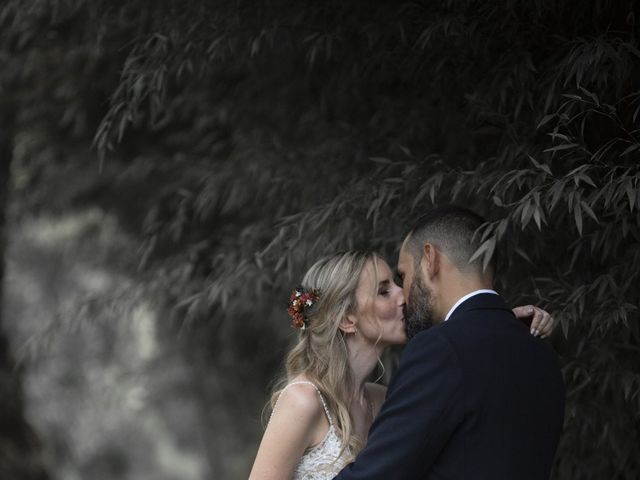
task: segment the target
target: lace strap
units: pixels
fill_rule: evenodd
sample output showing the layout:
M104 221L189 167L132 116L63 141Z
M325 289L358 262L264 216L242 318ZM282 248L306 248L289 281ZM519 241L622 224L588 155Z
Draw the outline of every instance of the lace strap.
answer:
M281 394L289 387L293 385L302 384L307 384L313 386L316 390L318 394L330 426L333 426L333 422L328 407L324 398L319 388L313 383L309 381L297 381L288 384L284 387L280 393ZM273 411L272 414L273 416Z

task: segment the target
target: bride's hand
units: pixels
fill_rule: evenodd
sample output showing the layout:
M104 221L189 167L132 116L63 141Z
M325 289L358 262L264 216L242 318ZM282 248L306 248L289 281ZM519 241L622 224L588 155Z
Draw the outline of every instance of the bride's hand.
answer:
M520 306L513 309L513 311L517 318L527 322L531 318L530 330L532 335L544 338L548 337L552 332L555 326L554 320L548 312L538 307L531 305L527 305L525 306Z

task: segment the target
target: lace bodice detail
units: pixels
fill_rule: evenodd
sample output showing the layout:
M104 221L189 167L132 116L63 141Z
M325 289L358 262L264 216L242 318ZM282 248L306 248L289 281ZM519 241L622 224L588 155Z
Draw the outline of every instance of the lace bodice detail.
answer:
M323 440L317 445L307 450L302 457L296 469L293 480L331 480L347 465L349 454L348 448L340 455L341 443L341 439L335 427L325 400L317 386L311 382L305 381L291 382L285 389L292 385L299 384L308 384L313 386L317 391L330 426Z

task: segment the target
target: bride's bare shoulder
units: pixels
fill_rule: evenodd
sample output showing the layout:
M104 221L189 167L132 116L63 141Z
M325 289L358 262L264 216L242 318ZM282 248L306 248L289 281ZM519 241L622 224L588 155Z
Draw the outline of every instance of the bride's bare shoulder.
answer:
M274 410L274 415L279 414L290 418L294 416L300 419L301 417L311 421L315 420L322 415L324 415L323 409L319 399L317 391L313 385L306 383L294 383L285 387L281 392L276 403Z
M269 425L273 428L283 429L290 433L294 430L298 431L298 435L305 448L318 444L325 436L329 427L324 409L317 391L313 385L302 383L289 385L282 390L276 403Z

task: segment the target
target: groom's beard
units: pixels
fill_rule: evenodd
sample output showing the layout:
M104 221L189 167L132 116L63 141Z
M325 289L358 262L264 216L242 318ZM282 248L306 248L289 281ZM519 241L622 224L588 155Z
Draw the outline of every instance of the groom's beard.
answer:
M420 271L416 276L410 290L408 300L405 309L405 329L408 340L417 334L433 326L434 322L434 315L432 301L432 290L423 283Z

